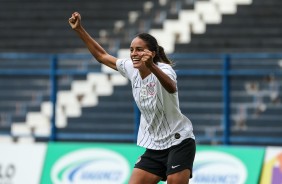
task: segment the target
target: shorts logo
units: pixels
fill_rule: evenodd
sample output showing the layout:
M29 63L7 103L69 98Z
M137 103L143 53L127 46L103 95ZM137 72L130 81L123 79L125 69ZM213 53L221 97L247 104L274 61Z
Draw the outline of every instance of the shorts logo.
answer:
M174 169L180 166L181 165L174 165L176 166L171 166L172 169Z

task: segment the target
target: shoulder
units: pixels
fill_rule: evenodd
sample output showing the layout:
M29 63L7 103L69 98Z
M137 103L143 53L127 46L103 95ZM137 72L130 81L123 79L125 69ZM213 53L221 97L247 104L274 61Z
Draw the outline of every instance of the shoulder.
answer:
M131 66L129 65L133 66L133 65L130 58L121 58L117 59L116 65L119 66L124 66L122 65L127 66Z
M117 59L116 65L117 69L124 77L131 78L134 68L133 69L133 64L130 58L125 58L121 59Z
M161 69L165 69L174 71L174 70L171 65L164 63L159 62L158 65L159 68Z
M159 61L158 66L162 71L170 76L173 76L174 79L176 79L176 73L174 69L173 69L171 65L164 63L160 63Z

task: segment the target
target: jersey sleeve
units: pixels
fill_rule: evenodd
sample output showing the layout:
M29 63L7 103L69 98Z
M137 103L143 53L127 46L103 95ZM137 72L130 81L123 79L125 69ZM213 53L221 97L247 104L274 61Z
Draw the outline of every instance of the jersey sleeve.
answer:
M119 73L123 76L129 79L131 79L131 78L133 71L133 65L130 59L118 59L116 63L117 68Z
M171 66L167 64L164 64L160 66L160 69L166 74L174 81L177 82L177 76L174 70Z

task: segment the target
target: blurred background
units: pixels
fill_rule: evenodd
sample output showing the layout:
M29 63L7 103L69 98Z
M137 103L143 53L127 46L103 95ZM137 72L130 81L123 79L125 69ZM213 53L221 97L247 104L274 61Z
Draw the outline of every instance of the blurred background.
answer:
M123 0L118 3L114 1L70 0L51 1L37 0L6 1L1 0L1 15L0 72L1 77L0 106L1 136L16 141L20 140L46 141L52 133L56 133L59 140L72 140L91 141L100 140L98 135L108 134L113 136L100 137L104 140L116 141L115 134L123 141L134 142L135 123L136 117L130 85L127 81L109 69L101 67L90 55L84 44L68 24L68 19L75 10L82 14L82 23L92 37L98 40L105 49L114 55L128 56L127 51L131 41L137 33L146 32L153 34L175 63L175 69L178 73L180 103L183 113L192 120L198 143L221 144L226 139L232 144L246 144L273 145L282 143L282 106L280 102L281 94L281 69L282 63L280 53L282 46L281 14L279 8L282 4L279 0L235 0L231 1L209 0L194 1L190 0L161 0L132 2ZM57 131L52 132L52 99L54 91L57 91ZM223 138L227 132L229 137ZM56 67L52 65L54 59ZM53 66L56 71L51 72Z
M84 44L68 24L68 19L75 10L82 14L82 23L90 35L94 38L109 52L118 57L129 57L129 46L132 39L140 32L147 32L155 36L170 58L174 61L178 79L180 106L183 113L192 121L197 144L215 146L225 145L254 147L282 146L282 106L281 102L282 76L282 0L140 0L136 1L124 0L0 0L0 142L15 143L80 142L135 143L138 126L139 112L134 103L129 82L116 72L99 64L89 53Z

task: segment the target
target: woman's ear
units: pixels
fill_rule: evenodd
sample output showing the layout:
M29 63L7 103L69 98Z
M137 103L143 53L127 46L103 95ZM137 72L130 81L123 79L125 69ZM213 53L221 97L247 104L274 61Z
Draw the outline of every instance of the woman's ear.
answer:
M156 51L152 51L152 57L154 58L156 55Z

